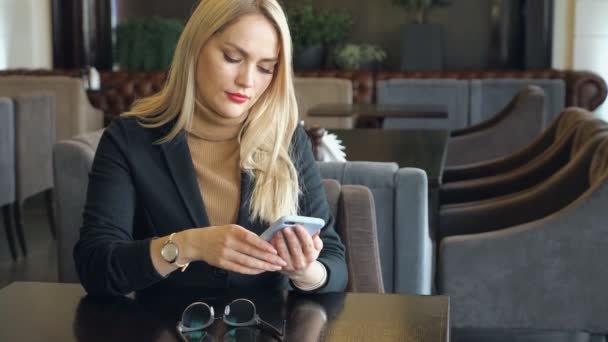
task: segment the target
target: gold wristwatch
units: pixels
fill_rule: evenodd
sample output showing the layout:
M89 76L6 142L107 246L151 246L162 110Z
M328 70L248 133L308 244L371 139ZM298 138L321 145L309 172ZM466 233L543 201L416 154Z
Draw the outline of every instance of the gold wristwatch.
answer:
M179 256L179 248L176 243L172 239L176 233L172 233L169 237L167 241L166 240L161 248L161 257L167 262L180 268L183 273L190 263L181 264L177 264L177 260Z

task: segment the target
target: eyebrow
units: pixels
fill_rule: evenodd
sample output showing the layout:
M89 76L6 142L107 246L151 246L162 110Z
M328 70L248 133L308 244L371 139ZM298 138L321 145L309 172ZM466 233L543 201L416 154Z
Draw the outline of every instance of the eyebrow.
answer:
M242 48L235 44L228 42L224 43L234 48L240 53L246 57L249 57L250 55L249 53ZM261 62L276 62L279 60L276 58L265 58L261 59Z

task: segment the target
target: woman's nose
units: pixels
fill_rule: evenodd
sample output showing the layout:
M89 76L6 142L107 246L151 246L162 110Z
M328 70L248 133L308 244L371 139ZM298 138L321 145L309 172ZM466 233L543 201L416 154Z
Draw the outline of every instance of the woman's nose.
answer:
M237 81L238 85L246 88L250 88L253 87L254 83L253 78L254 78L255 66L244 65L240 70L239 75L238 73Z

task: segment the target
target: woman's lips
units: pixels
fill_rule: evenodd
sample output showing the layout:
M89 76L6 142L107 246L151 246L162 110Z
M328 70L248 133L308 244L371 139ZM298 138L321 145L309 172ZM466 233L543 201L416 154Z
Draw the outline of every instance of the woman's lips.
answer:
M249 97L245 95L237 93L234 93L226 92L227 95L230 100L236 103L241 104L245 102L249 99Z

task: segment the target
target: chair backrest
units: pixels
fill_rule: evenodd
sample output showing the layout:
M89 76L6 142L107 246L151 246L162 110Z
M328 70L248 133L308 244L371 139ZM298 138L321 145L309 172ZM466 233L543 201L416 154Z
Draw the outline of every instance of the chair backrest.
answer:
M520 90L509 103L491 118L476 125L452 133L448 145L447 165L461 165L484 161L506 156L524 147L534 140L542 131L545 125L545 95L541 88L534 86L527 86Z
M29 197L53 187L52 150L55 139L56 116L55 109L55 96L47 94L29 94L14 97L15 119L15 164L16 186L16 200L22 202Z
M296 77L294 80L295 93L299 112L300 120L304 120L306 126L309 127L316 124L325 128L353 128L349 120L345 121L344 119L335 118L309 117L307 111L316 105L326 103L330 103L351 104L353 99L352 89L352 81L345 79L325 77L320 78L300 77Z
M79 236L79 231L82 224L82 217L88 184L88 175L91 169L93 158L103 130L99 130L94 132L86 133L69 140L65 140L55 144L53 152L53 162L57 215L56 214L59 269L59 282L79 282L73 258L73 248Z
M14 116L14 108L13 101L9 98L0 98L0 207L14 202L16 197L15 188L15 155Z
M558 79L510 79L474 79L470 81L470 124L475 124L488 119L507 105L510 99L516 95L524 86L533 85L542 88L546 95L546 107L548 121L554 118L565 108L565 81Z
M445 79L391 79L377 82L377 103L393 105L400 104L439 105L443 105L447 107L448 120L436 119L385 118L383 128L438 128L459 129L469 126L468 112L469 92L469 81L465 80Z
M335 179L343 185L350 184L363 185L370 189L373 195L376 209L377 231L384 285L386 292L421 294L431 294L433 256L432 252L433 244L428 224L428 195L426 174L422 170L410 168L399 169L396 163L360 162L317 162L323 178Z
M336 220L335 228L345 246L347 264L349 276L347 287L347 292L363 292L384 293L384 288L380 263L377 235L375 210L373 196L368 188L355 185L347 185L341 186L336 180L330 179L323 180L332 213Z
M55 96L56 100L56 109L57 121L55 137L57 141L70 138L79 134L99 129L103 127L103 115L100 111L92 107L85 92L83 80L79 78L60 76L7 76L1 78L0 85L0 96L17 96L23 93L42 92L49 93Z

